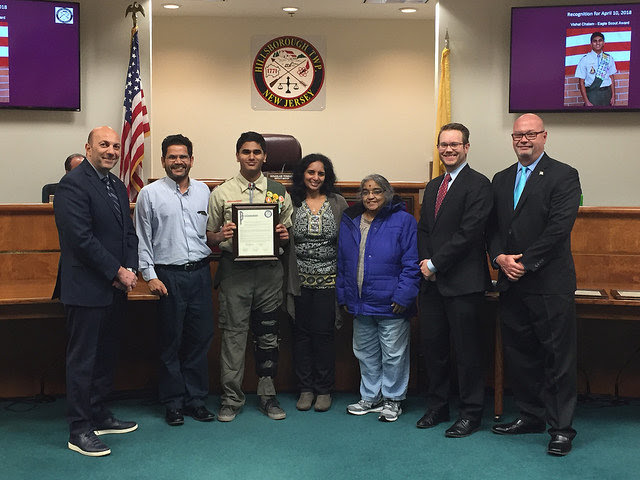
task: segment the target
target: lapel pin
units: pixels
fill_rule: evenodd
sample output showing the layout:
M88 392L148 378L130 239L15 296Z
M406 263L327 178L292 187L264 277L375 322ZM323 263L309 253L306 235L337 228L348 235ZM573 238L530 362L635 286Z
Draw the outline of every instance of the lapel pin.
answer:
M544 175L544 173L545 172L541 171L539 173L540 176Z

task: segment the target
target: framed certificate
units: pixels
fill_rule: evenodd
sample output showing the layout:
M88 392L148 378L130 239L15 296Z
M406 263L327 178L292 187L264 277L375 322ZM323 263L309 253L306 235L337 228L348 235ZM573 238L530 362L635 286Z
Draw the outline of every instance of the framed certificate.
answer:
M278 205L266 203L239 203L232 205L232 220L236 225L236 230L233 237L233 249L234 261L276 260L279 246L275 227L279 222Z

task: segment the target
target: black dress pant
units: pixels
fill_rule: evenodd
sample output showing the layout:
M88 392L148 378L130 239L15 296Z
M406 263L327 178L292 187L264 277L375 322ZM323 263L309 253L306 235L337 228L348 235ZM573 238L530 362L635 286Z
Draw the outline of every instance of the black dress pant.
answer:
M67 417L71 434L75 435L93 430L94 426L112 415L105 404L105 399L112 389L114 371L116 366L119 338L126 305L126 295L114 291L113 303L106 307L88 307L65 305L67 320L68 339L66 359L66 385L68 409Z
M500 293L500 311L505 361L509 381L522 416L547 422L551 427L548 433L564 435L572 439L577 432L571 427L577 399L577 350L575 308L574 294L541 295L513 292L509 291Z
M159 318L158 325L160 352L159 390L159 400L168 408L198 407L203 405L209 390L208 354L214 331L214 317L212 298L210 267L206 264L194 271L180 271L156 266L156 273L168 290L168 295L160 297L158 309Z
M425 360L428 379L427 408L435 410L448 410L449 406L451 363L451 346L453 346L458 380L460 403L459 417L477 421L481 420L484 403L484 392L486 381L487 349L484 323L479 314L480 308L484 299L484 292L449 297L441 296L434 282L423 282L419 298L420 308L419 316L421 344Z
M335 299L335 288L316 289L301 287L301 297L295 297L294 345L293 343L294 370L298 378L300 391L314 392L318 394L329 394L333 388L335 381L335 346L334 337L336 300Z

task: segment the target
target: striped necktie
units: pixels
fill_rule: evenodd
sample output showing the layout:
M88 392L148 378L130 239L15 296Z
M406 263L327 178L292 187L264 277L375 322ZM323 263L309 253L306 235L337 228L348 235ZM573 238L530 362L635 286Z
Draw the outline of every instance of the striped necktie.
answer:
M527 180L529 169L528 167L521 167L521 174L517 184L514 190L514 211L523 191Z
M108 176L106 176L100 180L105 184L108 196L112 203L112 207L119 219L121 217L122 213L118 198Z
M438 212L446 194L447 194L448 186L451 177L449 173L447 173L444 178L440 186L438 191L436 200L434 217L437 216Z

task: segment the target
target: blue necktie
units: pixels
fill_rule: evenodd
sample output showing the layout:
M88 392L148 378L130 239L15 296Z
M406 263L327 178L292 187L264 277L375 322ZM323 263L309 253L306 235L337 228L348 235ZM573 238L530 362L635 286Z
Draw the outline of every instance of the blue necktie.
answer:
M112 208L117 215L119 219L122 214L121 209L118 198L111 184L109 177L105 176L102 180L106 187L107 192L108 196L112 202Z
M526 184L529 168L527 167L521 167L521 174L518 182L514 190L514 209L516 208L517 204Z

